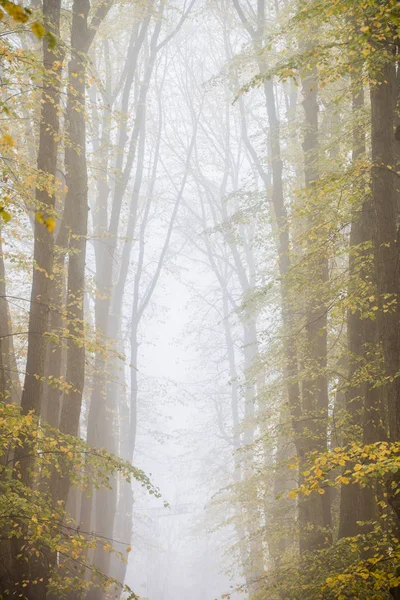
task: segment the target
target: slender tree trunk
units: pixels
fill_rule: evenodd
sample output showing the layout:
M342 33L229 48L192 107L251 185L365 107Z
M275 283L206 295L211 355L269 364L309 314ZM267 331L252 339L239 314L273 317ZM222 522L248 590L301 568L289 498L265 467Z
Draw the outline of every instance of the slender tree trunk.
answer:
M258 352L257 332L255 321L255 315L247 315L243 324L244 344L245 398L243 446L244 450L243 465L242 471L244 480L250 478L246 486L247 491L245 497L246 526L249 535L250 563L250 568L247 578L249 582L249 592L254 595L263 585L264 561L261 528L261 520L254 482L254 459L253 455L255 438L255 409L257 392L253 373Z
M242 446L242 442L240 433L239 412L239 397L238 378L233 339L231 328L229 321L229 302L226 287L222 287L223 313L223 318L225 338L229 366L231 393L232 441L233 439L233 459L234 463L233 478L236 485L243 485L243 462L240 455L240 450ZM259 548L248 549L246 541L246 532L243 523L246 519L246 512L242 504L237 503L235 508L237 515L235 523L235 527L243 573L248 590L256 590L260 582L258 580L262 572L262 562L261 565L261 572L256 572L252 559L255 551L259 552L259 560L262 560L262 553Z
M61 383L64 374L65 352L65 347L62 340L60 339L56 341L51 341L47 344L46 367L46 376L51 375L55 385L48 385L44 395L44 401L42 409L43 420L53 427L58 427L59 422L62 394L61 387ZM65 260L66 248L68 244L68 231L63 217L59 233L57 237L55 252L54 279L52 285L50 298L53 309L50 318L50 331L57 336L65 327L64 313L65 309L66 284L65 277Z
M19 405L21 397L21 389L14 347L12 321L7 296L5 263L3 252L3 242L0 236L0 350L1 368L0 379L1 383L0 396L0 401L11 402Z

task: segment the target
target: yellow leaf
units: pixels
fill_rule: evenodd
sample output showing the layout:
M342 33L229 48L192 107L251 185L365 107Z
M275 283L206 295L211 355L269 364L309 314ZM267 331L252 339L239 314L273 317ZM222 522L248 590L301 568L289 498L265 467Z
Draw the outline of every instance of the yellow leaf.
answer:
M0 214L4 222L8 223L11 219L11 214L7 211L3 208L5 207L0 206Z
M15 144L14 140L10 134L6 133L1 136L0 141L1 144L6 146L13 147Z
M33 23L32 22L31 29L32 31L37 38L42 39L44 36L46 32L45 28L41 22L37 21Z
M52 217L48 217L44 222L45 227L46 227L49 232L53 232L56 226L56 220Z
M7 2L2 3L3 8L5 9L9 16L11 16L15 21L23 23L27 22L29 18L28 14L23 7L10 1L5 1Z

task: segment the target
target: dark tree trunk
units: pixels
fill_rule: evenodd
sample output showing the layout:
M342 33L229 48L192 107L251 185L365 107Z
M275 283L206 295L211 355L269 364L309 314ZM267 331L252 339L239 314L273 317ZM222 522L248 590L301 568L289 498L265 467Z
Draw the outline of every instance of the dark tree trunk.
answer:
M44 335L48 330L49 321L51 288L51 276L53 271L54 235L44 224L35 219L34 232L34 264L29 321L28 348L25 380L21 401L22 412L26 414L31 411L40 416L43 394L43 380L45 373L46 343ZM59 114L62 55L59 44L52 48L46 36L43 41L43 64L44 68L42 102L40 122L38 161L38 171L46 183L36 189L36 204L35 211L42 214L42 221L54 216L55 194L59 124ZM39 573L36 584L31 583L26 590L20 590L34 600L44 599L50 569L46 565L32 559L28 565L17 557L21 552L21 543L17 540L14 544L14 563L13 568L15 580L21 583L25 578L32 582ZM43 13L46 24L50 31L58 38L60 30L60 20L61 0L43 0ZM27 454L26 447L16 448L15 457L16 461L22 459L19 466L22 481L29 486L33 485L34 473L34 458L21 458Z
M359 311L353 311L348 314L347 324L349 360L349 376L350 386L346 393L346 409L349 420L349 430L343 441L347 443L353 441L357 441L369 444L386 438L386 434L383 425L384 419L381 388L371 386L367 381L355 386L351 383L363 361L368 363L368 354L378 341L376 321L361 317ZM374 240L374 226L372 199L368 196L354 212L351 225L349 267L349 296L356 294L360 280L364 280L374 274L368 273L369 256L370 250L360 249L361 245ZM376 517L377 508L375 494L375 486L373 482L362 488L357 484L343 485L341 490L339 524L339 537L350 537L356 535L366 528L360 529L358 522L373 521ZM359 123L357 118L364 105L364 91L356 73L352 77L351 85L352 91L352 107L354 119L352 159L355 167L366 151L365 132ZM365 193L356 188L355 193ZM351 469L351 465L347 465L346 469Z
M395 176L391 170L395 165L395 144L399 144L394 135L394 103L395 67L389 60L379 74L374 73L371 85L371 134L372 170L371 182L372 202L376 225L376 240L375 247L377 287L379 307L378 319L379 337L382 343L386 369L386 375L390 378L384 387L387 400L389 431L391 441L400 441L400 379L398 375L400 360L400 334L399 259L398 218L397 214ZM389 500L398 518L400 518L400 496L392 492L391 479L388 483ZM396 305L385 312L383 306L394 299Z
M46 351L46 343L44 335L48 329L51 282L50 276L53 270L54 233L37 220L35 220L34 263L29 322L28 349L25 380L21 401L21 405L24 415L31 410L40 415L43 392L43 381ZM38 171L45 178L47 185L36 189L36 210L46 218L53 216L55 201L54 185L56 177L59 119L61 52L59 46L51 48L47 38L43 40L43 55L44 73L38 159ZM43 13L48 26L55 35L59 36L61 0L45 0L43 4ZM32 483L32 462L25 459L20 466L22 478L26 483ZM23 448L16 452L16 458L26 453ZM54 71L53 64L58 65Z

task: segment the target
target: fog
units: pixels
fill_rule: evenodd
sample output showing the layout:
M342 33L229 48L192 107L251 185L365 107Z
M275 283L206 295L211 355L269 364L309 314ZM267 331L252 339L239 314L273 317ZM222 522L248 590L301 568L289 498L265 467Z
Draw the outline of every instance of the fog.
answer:
M400 172L400 14L397 0L0 0L0 598L35 600L388 600L400 597L400 326L399 242Z

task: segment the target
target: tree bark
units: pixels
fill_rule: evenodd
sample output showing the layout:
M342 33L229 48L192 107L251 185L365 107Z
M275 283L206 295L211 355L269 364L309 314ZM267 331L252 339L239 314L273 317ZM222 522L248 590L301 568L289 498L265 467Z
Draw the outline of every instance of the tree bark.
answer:
M29 320L28 349L25 380L21 401L23 415L32 411L40 416L43 394L43 380L45 373L46 341L44 336L48 329L50 309L51 289L51 279L53 274L54 234L41 222L35 219L34 230L34 263ZM63 59L62 51L58 43L53 49L48 38L43 37L43 65L44 69L41 116L40 121L38 160L38 169L39 177L44 179L37 185L35 211L42 214L43 220L54 216L58 141L59 129L59 107L60 103L61 71ZM22 583L25 577L30 583L26 591L21 588L21 592L34 600L44 599L49 575L49 568L32 559L29 565L17 557L21 552L21 543L17 539L13 545L14 554L13 567L16 582ZM46 25L57 40L60 32L60 22L61 0L43 0L43 13ZM15 451L15 462L21 475L21 479L27 486L32 486L34 481L34 457L22 458L28 453L24 445ZM40 572L36 585L32 583Z
M378 320L379 336L382 344L388 380L384 388L387 402L390 441L400 441L400 379L398 375L400 363L400 307L398 259L399 251L398 220L397 216L395 176L391 169L395 166L395 154L394 145L399 143L394 136L394 100L395 66L388 60L379 73L374 73L370 88L371 108L371 141L372 163L371 185L372 203L375 218L376 234L375 253L377 288L379 307ZM398 477L395 476L388 481L388 498L398 518L400 518L400 495L396 493L399 482ZM384 305L393 300L395 306L385 312ZM391 488L394 483L395 489Z
M355 386L351 383L356 374L361 361L368 363L368 353L378 342L376 321L368 318L363 319L358 311L349 311L347 320L350 388L346 390L346 409L349 420L349 430L343 442L357 441L369 444L385 439L386 436L383 425L382 389L365 382ZM365 280L371 275L366 266L371 251L359 247L374 240L374 223L371 197L366 197L360 207L355 209L352 219L350 238L349 275L349 296L356 295L360 279ZM360 528L357 522L375 521L377 509L375 494L375 486L372 481L368 486L362 488L357 484L346 485L341 487L339 525L339 538L355 536L366 528ZM366 135L357 118L364 105L364 91L356 73L351 74L352 108L354 118L352 159L355 167L366 151ZM354 193L364 193L356 188ZM360 265L360 258L365 264ZM345 468L351 468L350 464Z
M25 415L30 411L40 414L43 392L43 381L46 351L46 342L44 335L48 328L51 279L53 268L54 242L54 234L41 223L35 219L34 263L29 320L28 349L25 380L21 400L22 411ZM38 186L36 190L36 210L44 214L45 218L53 216L55 201L55 191L59 127L60 77L62 57L59 45L52 49L46 36L43 42L43 61L44 71L39 140L38 163L39 176L45 180L45 185ZM43 0L43 14L49 28L55 36L59 37L61 0ZM24 460L20 466L22 480L28 484L32 483L32 460ZM27 452L22 448L16 451L16 460Z

